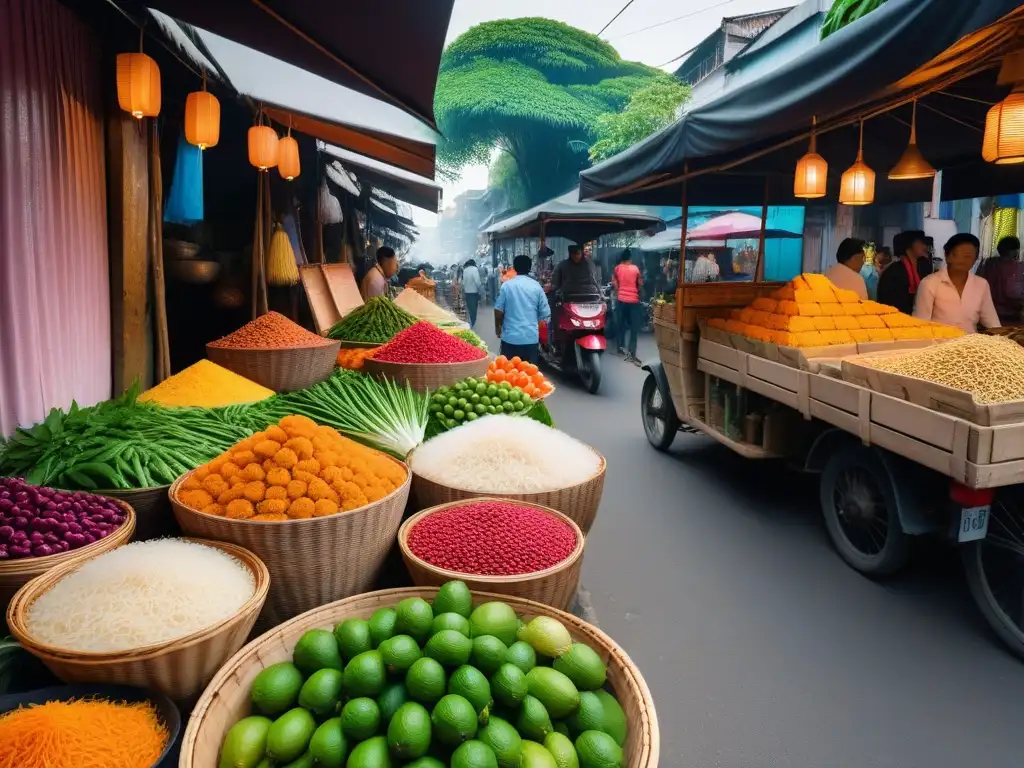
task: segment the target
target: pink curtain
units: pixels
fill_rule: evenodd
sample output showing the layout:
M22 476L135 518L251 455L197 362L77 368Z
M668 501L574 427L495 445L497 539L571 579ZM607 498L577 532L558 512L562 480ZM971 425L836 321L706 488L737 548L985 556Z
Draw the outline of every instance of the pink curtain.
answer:
M73 399L85 406L111 396L111 358L109 275L107 248L103 118L99 44L89 28L70 10L54 0L0 0L0 135L0 434L9 435L16 426L36 423L54 406L67 408Z

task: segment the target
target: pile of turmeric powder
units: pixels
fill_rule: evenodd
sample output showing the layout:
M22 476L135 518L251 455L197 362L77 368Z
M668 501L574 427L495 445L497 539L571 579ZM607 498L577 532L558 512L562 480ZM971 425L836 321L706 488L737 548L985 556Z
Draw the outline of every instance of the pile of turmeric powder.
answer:
M380 452L341 436L334 428L321 426L304 416L287 416L278 423L240 442L223 455L192 472L176 490L176 500L192 509L233 519L272 522L327 516L356 509L384 498L399 488L406 480L406 469Z
M167 406L190 406L210 408L264 400L274 395L274 391L260 385L208 360L204 359L181 371L140 395L139 401L150 401Z

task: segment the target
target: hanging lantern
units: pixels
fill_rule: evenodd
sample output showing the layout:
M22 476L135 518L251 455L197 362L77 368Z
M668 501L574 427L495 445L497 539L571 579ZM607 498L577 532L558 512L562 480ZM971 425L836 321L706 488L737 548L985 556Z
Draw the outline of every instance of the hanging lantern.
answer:
M161 106L161 88L159 68L153 59L140 51L139 53L121 53L116 56L116 75L118 102L121 109L132 114L134 118L154 117L159 114Z
M868 205L874 201L875 187L875 172L866 165L863 160L863 120L860 124L860 140L857 158L854 164L843 173L841 180L840 196L839 200L841 204L855 206Z
M248 152L249 162L261 171L265 171L278 164L278 152L279 138L272 127L261 125L249 127L248 134Z
M993 106L987 113L983 143L982 155L985 160L997 164L1015 164L1024 163L1024 51L1018 51L1004 57L997 81L999 85L1015 85L1013 91L1002 101Z
M917 146L916 133L916 98L913 103L910 140L908 146L898 162L888 174L889 180L907 180L931 178L936 174L936 170L923 156Z
M186 97L184 123L186 140L192 144L204 149L215 146L219 140L220 118L220 105L218 99L206 90L205 72L203 78L203 91L193 92Z
M291 137L289 127L288 135L280 139L278 147L278 169L281 176L289 182L299 175L301 169L299 151L299 146L297 140Z
M794 196L798 198L811 199L824 197L827 190L827 173L828 165L824 158L816 153L816 116L812 120L812 130L809 151L797 163L794 182Z

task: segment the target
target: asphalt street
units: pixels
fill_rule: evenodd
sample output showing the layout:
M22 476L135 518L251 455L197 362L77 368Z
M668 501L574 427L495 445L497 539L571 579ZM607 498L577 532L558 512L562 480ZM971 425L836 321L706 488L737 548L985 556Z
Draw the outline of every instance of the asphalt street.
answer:
M793 472L782 466L745 460L703 437L680 433L668 455L656 452L645 439L639 413L643 371L615 357L604 356L604 383L596 396L560 378L549 406L558 427L599 449L608 459L608 474L599 515L586 544L583 578L598 624L624 647L647 679L658 710L663 768L963 768L1010 768L1024 763L1024 664L1005 652L988 630L968 594L955 552L939 542L919 542L909 569L886 583L871 582L847 567L830 548L818 508L816 477ZM490 312L482 307L477 331L495 346ZM657 357L652 336L641 338L641 357Z

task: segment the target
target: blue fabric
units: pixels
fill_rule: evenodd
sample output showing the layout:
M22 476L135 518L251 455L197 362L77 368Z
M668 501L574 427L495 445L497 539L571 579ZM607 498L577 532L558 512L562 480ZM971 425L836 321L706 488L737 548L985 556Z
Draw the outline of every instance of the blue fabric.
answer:
M503 312L502 334L501 341L514 345L535 345L539 343L538 323L551 317L550 307L543 289L537 281L527 276L517 276L502 284L495 305L495 310Z
M164 214L164 222L190 226L204 220L203 181L203 164L202 151L198 147L187 142L183 133L179 138L176 160L170 190Z
M528 344L511 344L502 340L500 347L500 354L510 359L517 356L522 360L539 365L539 350L538 343Z

